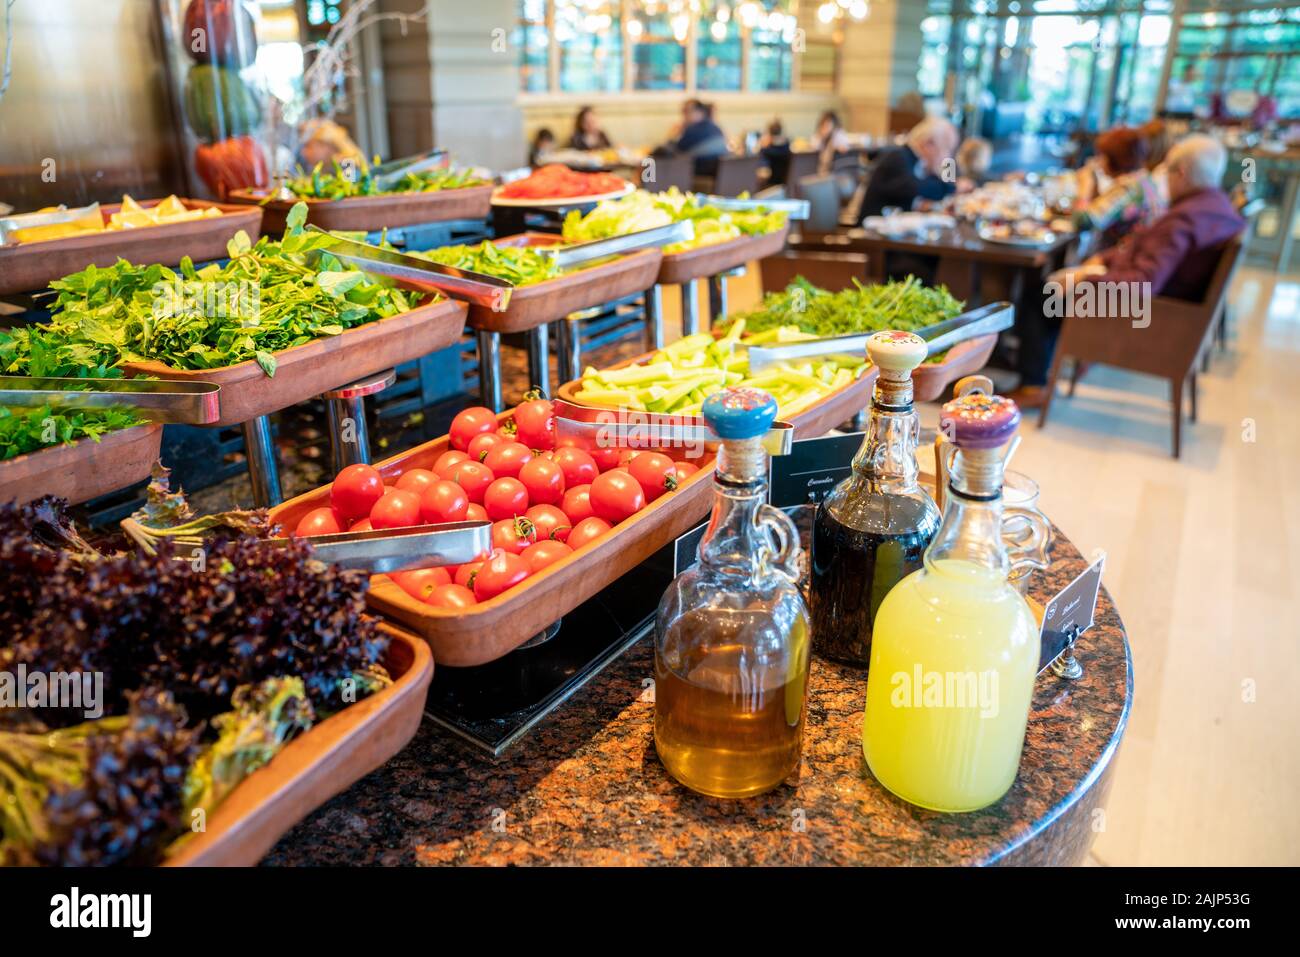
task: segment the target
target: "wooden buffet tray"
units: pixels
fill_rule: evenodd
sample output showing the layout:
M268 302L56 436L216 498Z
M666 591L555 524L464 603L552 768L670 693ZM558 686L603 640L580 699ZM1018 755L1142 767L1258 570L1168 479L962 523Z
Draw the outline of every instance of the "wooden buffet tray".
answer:
M297 202L306 203L308 208L307 222L327 230L368 231L463 219L484 219L489 215L492 184L419 193L402 193L352 197L334 200L307 198L267 200L267 190L249 189L233 191L228 198L234 203L255 205L264 211L262 230L266 235L279 236L284 232L288 213Z
M331 716L288 744L265 766L246 778L208 817L206 830L183 845L179 851L164 861L165 866L254 866L285 832L316 808L395 756L414 736L420 723L434 664L427 644L387 623L382 626L392 639L384 663L395 683Z
M254 360L215 369L181 370L156 361L125 362L123 369L131 376L147 375L170 380L213 382L221 386L220 418L209 427L223 427L244 422L312 398L326 391L452 345L460 339L465 323L465 305L455 300L441 299L430 304L347 330L340 335L323 337L276 353L277 365L275 377L268 377Z
M995 333L960 342L949 351L943 362L920 365L912 374L915 401L934 401L940 398L951 384L960 378L978 371L987 363L996 345L997 337Z
M517 648L700 522L710 509L712 455L700 460L700 469L676 490L660 498L598 540L593 541L509 591L464 611L434 609L407 594L385 576L375 576L366 597L370 607L427 640L439 665L470 666L490 662ZM388 482L412 467L431 469L437 458L450 447L448 437L444 436L374 464ZM290 500L270 510L272 520L291 530L309 510L328 504L331 486L327 485ZM498 418L506 421L512 413L503 411Z
M664 255L658 277L659 284L679 284L692 280L711 276L778 253L784 248L790 227L788 222L782 229L770 233L753 236L743 236L721 243Z
M110 432L100 437L99 441L84 437L70 444L50 447L0 462L0 503L12 501L22 504L49 494L63 498L71 504L77 504L125 487L149 477L152 466L159 459L162 434L162 425L150 423Z
M505 311L496 311L486 306L470 305L469 322L474 328L504 333L525 331L562 318L571 313L603 304L644 291L655 284L663 256L660 248L647 248L587 267L580 267L558 278L515 288ZM493 241L498 246L545 246L563 243L559 235L529 232Z
M226 258L228 241L241 229L255 239L262 224L263 210L245 205L182 198L181 203L188 209L214 207L222 210L223 216L162 225L94 233L38 242L0 246L0 295L43 290L52 282L91 266L108 267L121 258L137 263L156 263L175 267L186 254L196 263ZM120 204L100 206L105 225ZM145 208L157 205L161 199L139 202Z

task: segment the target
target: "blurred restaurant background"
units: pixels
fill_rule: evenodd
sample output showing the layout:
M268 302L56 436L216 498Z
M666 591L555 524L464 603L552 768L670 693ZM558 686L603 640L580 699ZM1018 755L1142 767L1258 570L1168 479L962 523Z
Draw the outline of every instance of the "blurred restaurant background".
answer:
M648 189L806 199L810 217L793 223L782 252L664 297L659 338L671 342L689 325L687 296L707 319L746 309L801 275L828 289L918 275L970 304L1010 300L1018 314L983 371L1026 410L1017 465L1040 484L1043 508L1085 553L1107 552L1106 577L1131 637L1138 690L1109 812L1093 851L1098 863L1294 863L1300 823L1287 799L1300 775L1294 610L1300 591L1300 485L1299 377L1300 341L1300 4L1249 0L346 0L241 0L238 82L261 104L252 120L222 106L210 123L256 158L246 173L258 188L330 160L395 159L435 148L503 183L549 163L613 173ZM218 197L228 183L198 158L182 0L10 0L2 6L5 70L0 85L0 214L141 197ZM1053 340L1034 342L1046 279L1120 243L1118 236L1081 217L1090 197L1131 176L1152 204L1106 220L1129 231L1152 225L1169 205L1170 156L1190 143L1178 162L1222 175L1200 187L1231 203L1234 236L1204 262L1191 297L1156 290L1150 326L1108 342L1071 341L1072 363L1052 365ZM481 394L482 346L468 332L462 343L411 365L373 406L377 450L402 448L444 432L451 414ZM574 315L569 361L602 366L643 353L655 340L645 304L638 297ZM288 495L324 482L326 437L319 404L280 414L276 428ZM247 501L240 433L189 429L176 472L194 490L220 482ZM533 385L577 378L542 340L504 335L498 361L507 405ZM466 242L559 224L495 209L490 219L403 230L408 249ZM940 151L928 173L944 200L887 193L882 170L929 142ZM0 297L0 325L45 316L40 296ZM1233 708L1243 676L1260 680L1259 704ZM107 519L134 507L120 501L101 506ZM922 425L935 427L938 404L924 404ZM1035 231L1016 246L1019 216Z

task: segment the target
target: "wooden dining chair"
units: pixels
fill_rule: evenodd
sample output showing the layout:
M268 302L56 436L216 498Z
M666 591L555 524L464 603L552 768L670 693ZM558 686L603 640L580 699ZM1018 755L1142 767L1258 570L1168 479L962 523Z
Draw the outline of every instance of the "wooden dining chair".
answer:
M1190 392L1190 421L1197 421L1197 367L1203 351L1212 347L1215 323L1225 302L1226 293L1242 249L1241 234L1224 245L1206 293L1201 303L1160 296L1152 298L1148 327L1136 329L1128 319L1065 317L1062 325L1038 422L1040 428L1045 425L1055 394L1062 363L1067 356L1073 360L1068 396L1074 395L1082 363L1101 363L1170 380L1172 409L1172 457L1180 458L1184 388Z
M759 168L762 161L761 157L756 155L728 155L719 158L713 189L715 195L733 197L743 192L753 193L757 189Z
M661 192L675 186L681 191L691 190L693 178L693 159L688 155L652 156L652 163L642 164L638 178L642 188L650 192Z
M785 180L790 198L804 198L799 186L801 180L810 177L815 177L819 170L820 154L816 151L799 151L791 154Z

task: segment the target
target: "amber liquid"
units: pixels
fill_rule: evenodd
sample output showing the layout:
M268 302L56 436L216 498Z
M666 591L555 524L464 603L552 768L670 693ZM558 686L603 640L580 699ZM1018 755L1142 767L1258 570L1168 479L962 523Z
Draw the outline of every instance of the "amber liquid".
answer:
M733 798L756 795L775 788L797 768L800 758L809 649L805 620L797 617L792 635L781 636L768 616L762 613L714 610L689 612L673 623L661 644L664 653L655 655L655 744L662 763L674 778L691 789L711 796Z

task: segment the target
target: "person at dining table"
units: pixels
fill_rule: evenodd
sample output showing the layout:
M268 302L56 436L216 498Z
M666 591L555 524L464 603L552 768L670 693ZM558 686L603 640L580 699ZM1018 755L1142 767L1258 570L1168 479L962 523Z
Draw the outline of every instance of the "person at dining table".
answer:
M1049 278L1058 288L1077 290L1082 284L1126 284L1152 297L1162 296L1198 302L1204 298L1225 244L1239 234L1247 224L1221 186L1227 164L1227 150L1214 138L1199 133L1180 140L1169 152L1166 162L1170 205L1165 213L1148 226L1137 228L1119 244L1070 269L1062 270ZM1010 396L1025 408L1041 407L1046 395L1046 380L1062 320L1049 317L1044 310L1019 309L1016 326L1020 339L1019 369L1022 383Z
M714 119L712 106L697 99L691 99L684 103L682 120L674 132L670 146L674 152L691 156L694 162L694 173L698 176L712 176L716 174L719 157L726 155L729 151L725 135Z
M1121 126L1113 128L1100 135L1096 141L1096 154L1110 183L1102 192L1085 202L1077 202L1072 217L1073 227L1079 231L1094 231L1099 235L1093 250L1099 251L1113 246L1136 227L1152 223L1163 213L1166 204L1155 178L1147 165L1150 148L1149 138L1139 129Z
M613 145L605 132L601 129L594 108L588 105L584 105L577 112L574 123L574 130L568 145L572 149L585 151L609 149Z
M945 118L930 116L914 126L909 132L903 145L883 153L876 163L863 198L860 218L883 215L886 208L913 210L919 201L937 202L952 194L958 188L954 155L959 139L956 127Z

